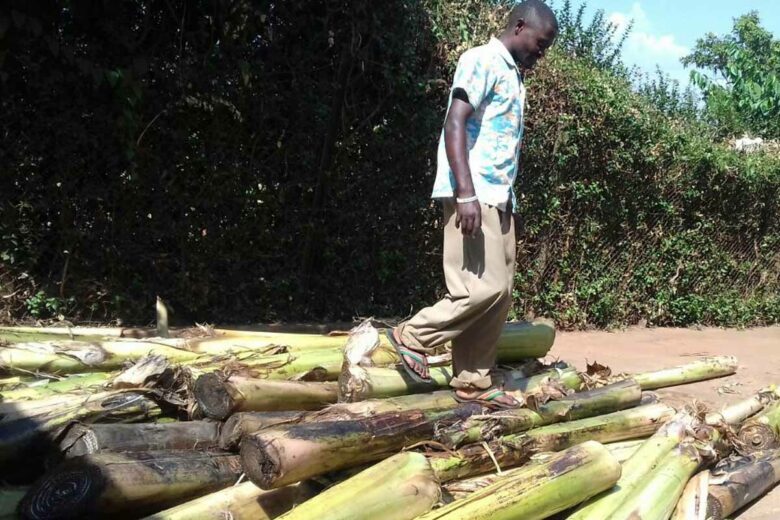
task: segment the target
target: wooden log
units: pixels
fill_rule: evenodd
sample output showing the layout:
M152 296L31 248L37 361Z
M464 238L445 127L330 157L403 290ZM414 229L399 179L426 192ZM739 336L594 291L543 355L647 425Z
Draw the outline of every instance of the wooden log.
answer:
M365 470L327 490L282 516L279 520L308 520L314 518L325 520L411 520L431 509L438 500L440 495L438 483L424 455L417 453L408 452L395 455Z
M356 466L365 463L383 459L405 447L431 438L438 422L461 420L482 409L477 405L470 404L461 406L452 411L434 412L413 411L381 414L371 417L352 420L296 424L283 429L269 429L245 436L240 449L242 464L247 475L255 484L264 489L276 488L332 471Z
M193 390L194 395L200 409L207 417L218 420L225 420L232 412L243 411L277 411L318 410L329 404L336 403L338 398L338 384L328 382L275 381L234 376L225 377L217 373L203 374L196 380Z
M557 400L547 402L537 406L536 409L520 408L485 415L473 416L463 422L437 432L437 440L449 447L454 448L464 444L492 439L514 433L526 431L536 427L559 422L571 421L613 412L638 405L642 398L642 389L634 380L627 380L590 391L575 393Z
M197 421L156 424L95 424L89 425L77 422L69 424L58 436L59 451L62 456L69 458L106 451L117 452L141 451L182 450L201 450L215 447L217 443L219 424L214 422Z
M738 362L736 357L730 356L718 356L704 359L676 367L662 370L635 374L630 376L640 384L643 390L650 390L686 384L731 375L737 372Z
M291 509L315 496L317 490L315 486L305 483L268 491L262 490L249 481L203 496L158 513L148 516L143 520L270 520L278 517Z
M614 485L620 475L620 465L603 446L596 442L588 441L557 454L545 463L531 465L521 471L512 473L493 484L463 499L421 516L418 520L509 520L513 519L540 520L565 510Z
M768 452L758 453L753 456L747 457L735 467L723 472L713 472L708 490L706 511L708 519L717 520L723 520L765 494L780 481L780 450L773 450Z
M180 503L197 496L224 488L236 482L241 473L240 462L237 455L191 451L165 451L167 452L100 453L70 459L43 476L29 491L22 500L19 511L22 517L30 519L55 518L86 518L114 513L131 513L137 517Z
M527 462L533 454L541 452L559 451L589 440L607 443L646 437L653 433L674 415L674 409L662 404L652 404L601 416L545 426L522 433L505 436L488 443L487 449L481 444L467 445L453 453L442 454L431 457L431 463L438 479L442 482L469 477L493 471L497 464L501 469L510 468Z
M776 448L780 447L780 400L769 405L759 414L745 421L739 430L738 437L741 443L740 450L746 453L752 453Z

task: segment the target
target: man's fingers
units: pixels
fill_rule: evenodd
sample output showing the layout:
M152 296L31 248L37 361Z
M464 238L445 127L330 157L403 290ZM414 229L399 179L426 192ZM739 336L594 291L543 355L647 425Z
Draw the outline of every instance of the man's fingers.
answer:
M463 235L467 235L467 234L469 227L469 223L467 215L466 217L461 218L461 226L460 228Z
M455 224L456 228L460 228L461 220L461 218L460 214L456 214Z
M466 217L464 226L463 231L464 235L470 236L473 234L474 228L474 218L473 216L470 216Z

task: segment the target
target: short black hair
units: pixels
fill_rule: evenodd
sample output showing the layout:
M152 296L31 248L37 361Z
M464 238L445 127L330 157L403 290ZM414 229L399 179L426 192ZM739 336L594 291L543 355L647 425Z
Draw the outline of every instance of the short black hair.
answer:
M514 28L520 19L524 20L528 24L534 25L538 27L544 26L552 28L557 34L558 30L558 21L552 9L545 3L541 0L526 0L514 6L509 16L508 28Z

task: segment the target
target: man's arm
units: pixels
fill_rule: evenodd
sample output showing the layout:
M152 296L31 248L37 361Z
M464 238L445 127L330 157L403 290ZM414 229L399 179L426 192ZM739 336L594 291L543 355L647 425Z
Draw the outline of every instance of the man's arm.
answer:
M446 153L449 164L455 178L456 190L455 194L457 198L468 198L475 195L468 159L466 131L466 124L468 119L474 111L464 90L457 88L453 93L453 97L444 128L444 134ZM481 228L481 210L479 200L464 204L456 204L456 227L460 227L464 236L474 237Z

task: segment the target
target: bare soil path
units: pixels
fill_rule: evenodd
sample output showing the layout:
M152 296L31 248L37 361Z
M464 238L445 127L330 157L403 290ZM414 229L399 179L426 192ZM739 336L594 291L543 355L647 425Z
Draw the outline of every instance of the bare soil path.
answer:
M695 399L715 408L746 398L754 391L771 384L780 384L780 326L742 330L706 328L701 330L632 328L615 332L560 332L549 355L568 361L583 370L587 362L597 361L611 367L614 372L636 372L660 369L688 362L694 357L713 355L733 355L738 357L740 367L736 375L725 378L657 391L661 398L673 406L680 405ZM766 496L741 512L738 520L780 520L780 485Z

